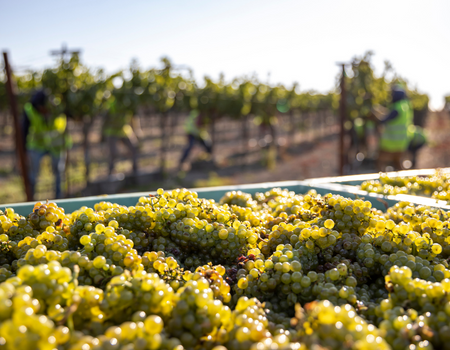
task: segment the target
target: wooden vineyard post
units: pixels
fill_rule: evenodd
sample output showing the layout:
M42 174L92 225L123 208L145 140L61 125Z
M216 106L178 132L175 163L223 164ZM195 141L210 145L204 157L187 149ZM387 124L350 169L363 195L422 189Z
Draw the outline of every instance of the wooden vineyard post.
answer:
M173 150L175 143L176 128L178 120L178 114L176 113L171 113L170 116L170 123L169 138L167 146L168 152L170 152L170 150Z
M163 112L165 113L161 113L160 118L161 141L160 152L160 171L161 175L164 179L165 176L166 166L166 145L167 137L165 128L167 116L167 112Z
M296 126L295 120L295 116L293 110L291 109L289 113L290 124L289 137L289 144L291 148L295 147Z
M346 104L345 69L345 62L341 64L342 69L342 73L340 85L340 104L339 108L340 120L340 126L339 149L339 173L341 176L344 175L345 162L344 145L345 130L346 108Z
M211 142L211 153L212 157L214 155L216 139L216 112L214 111L212 111L210 115L210 124Z
M242 127L243 135L243 161L244 165L247 165L248 152L249 144L249 136L247 119L247 115L242 116L243 129Z
M313 138L312 129L311 124L312 126L311 117L311 110L307 110L309 111L305 114L305 129L307 133L307 137L308 142L313 142Z
M93 118L90 116L85 115L83 118L84 118L82 126L83 140L84 162L85 160L85 173L86 185L87 187L90 183L90 159L89 138L89 132L92 126L93 122Z
M325 110L321 108L320 110L321 114L321 137L323 140L326 136L326 112Z
M19 160L21 167L22 175L27 201L32 201L33 197L31 191L31 187L28 176L28 167L23 137L20 126L19 119L19 115L15 93L13 86L12 75L11 69L9 63L8 56L7 52L3 52L3 55L7 80L6 84L8 96L10 104L11 112L13 116L15 132L16 147Z

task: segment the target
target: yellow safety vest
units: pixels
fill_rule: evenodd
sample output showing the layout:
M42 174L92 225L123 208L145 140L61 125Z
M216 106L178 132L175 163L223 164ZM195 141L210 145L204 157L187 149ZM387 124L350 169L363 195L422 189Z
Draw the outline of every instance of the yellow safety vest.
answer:
M407 100L402 100L393 104L392 108L396 110L399 115L394 119L387 122L384 127L380 140L380 149L389 152L402 152L406 150L408 146L410 138L409 126L413 123L413 111L410 102Z
M48 120L43 116L33 107L31 103L26 103L24 107L25 112L30 121L30 127L26 142L27 149L50 152L54 154L58 154L63 150L70 147L71 143L70 139L65 133L67 125L67 117L63 114L53 118L51 116Z
M206 139L209 137L208 133L205 127L198 128L197 123L197 118L198 120L200 113L196 110L194 110L190 112L189 116L188 116L184 125L185 132L188 134Z

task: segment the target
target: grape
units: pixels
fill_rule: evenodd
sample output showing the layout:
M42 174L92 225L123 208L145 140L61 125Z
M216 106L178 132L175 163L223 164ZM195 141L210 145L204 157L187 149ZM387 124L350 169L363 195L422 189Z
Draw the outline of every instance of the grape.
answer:
M152 316L147 317L144 322L144 325L147 332L152 335L158 334L162 332L164 326L163 321L161 317L152 315Z

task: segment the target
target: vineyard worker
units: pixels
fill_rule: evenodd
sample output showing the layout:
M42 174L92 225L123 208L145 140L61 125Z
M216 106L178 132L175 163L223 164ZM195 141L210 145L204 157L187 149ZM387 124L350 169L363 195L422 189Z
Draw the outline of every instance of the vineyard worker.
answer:
M399 86L394 86L391 92L392 94L392 103L390 109L390 113L385 117L380 120L382 126L384 127L381 133L379 145L379 155L377 165L379 171L385 171L386 165L390 162L392 162L397 171L402 169L402 159L405 152L408 148L410 138L409 133L409 126L412 125L413 119L413 112L411 104L404 90Z
M32 97L30 102L25 104L24 109L23 129L25 146L30 162L30 169L29 174L32 196L34 196L36 184L42 158L48 154L51 158L52 171L55 177L55 198L62 198L61 184L65 169L66 157L66 151L71 145L71 141L66 131L67 119L65 115L61 114L55 117L50 115L47 106L48 97L42 90L35 93Z
M114 100L110 103L107 116L103 130L103 132L106 137L109 150L109 176L113 172L115 160L116 160L118 151L116 146L120 140L128 149L131 155L133 174L137 175L137 145L138 143L137 138L131 126L132 114L131 112L119 112L118 109L116 100Z
M181 159L180 157L179 165L178 169L181 170L184 163L188 157L195 143L198 143L204 147L204 148L211 157L212 153L212 147L208 133L206 129L206 122L204 116L197 110L192 110L186 120L184 127L186 133L188 138L188 143L186 147L183 152Z
M414 125L410 125L409 130L409 134L410 138L408 148L408 150L411 154L412 159L411 160L412 164L412 168L415 168L417 159L417 154L420 149L427 143L427 138L423 128L419 126Z

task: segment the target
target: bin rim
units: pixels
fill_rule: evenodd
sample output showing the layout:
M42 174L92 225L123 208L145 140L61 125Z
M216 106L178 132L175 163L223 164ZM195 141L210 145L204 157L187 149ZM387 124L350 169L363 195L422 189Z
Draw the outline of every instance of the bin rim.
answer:
M254 189L270 189L280 187L290 187L304 185L304 181L290 180L288 181L282 181L258 183L234 185L230 185L206 187L177 187L180 188L199 193L217 191L242 191ZM49 203L65 204L84 201L93 201L98 200L98 202L106 201L110 201L110 199L122 199L132 197L137 197L148 196L149 194L156 195L156 190L150 191L131 192L115 194L105 194L93 196L76 197L61 199L48 199ZM33 205L38 202L46 204L47 200L37 200L35 201L8 203L0 204L0 208L6 208L29 205ZM178 188L171 188L164 191L170 191Z
M320 191L320 194L331 193L358 198L365 198L374 202L381 202L386 201L391 205L401 201L407 201L417 205L422 205L441 208L441 209L450 210L450 205L445 201L440 201L433 198L403 194L399 195L386 195L364 191L357 186L345 184L346 181L357 181L371 179L375 179L379 177L379 173L370 174L317 178L302 180L279 181L247 184L192 188L180 187L198 193L199 198L213 199L215 198L208 198L208 194L211 195L216 192L214 197L223 196L226 192L233 191L240 191L252 194L259 191L265 191L274 188L279 188L293 190L297 193L313 190ZM137 192L70 198L66 199L48 200L48 202L52 202L63 208L68 213L74 212L84 206L89 206L93 207L96 203L103 202L118 202L122 201L121 205L134 206L140 197L145 197L156 194L156 191L142 191ZM35 201L31 202L25 202L4 204L0 204L0 209L12 208L23 215L26 210L29 213L37 202L45 203L47 201ZM420 170L411 170L395 172L389 172L387 176L402 176L425 175L433 174L437 169L422 169ZM441 168L445 171L450 171L450 168Z

